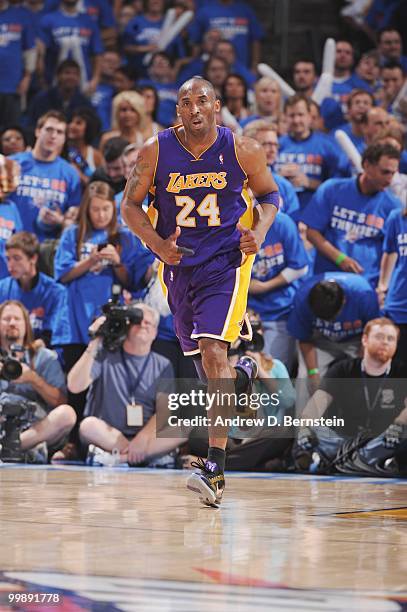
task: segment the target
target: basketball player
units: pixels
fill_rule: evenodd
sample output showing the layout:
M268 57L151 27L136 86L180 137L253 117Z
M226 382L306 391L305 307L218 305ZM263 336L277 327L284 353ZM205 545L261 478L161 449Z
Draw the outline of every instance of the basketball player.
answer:
M237 394L246 392L257 372L257 363L249 357L242 358L234 369L228 365L227 353L229 344L239 336L245 315L248 289L253 261L278 210L279 196L276 185L268 168L262 146L250 138L235 137L229 129L216 126L215 115L220 109L212 84L200 77L195 77L183 83L178 94L177 112L182 124L165 130L145 143L127 183L122 204L122 214L129 227L163 262L163 278L170 308L174 315L174 326L184 354L193 355L200 378L207 377L209 393L215 380L228 379ZM187 482L188 488L198 493L201 500L208 505L219 505L225 485L224 476L225 452L228 428L215 427L209 426L209 445L208 460L197 463L201 473L192 473ZM260 203L253 212L250 198L245 189L248 184ZM148 192L150 200L149 212L143 212L142 203ZM213 406L208 416L219 414L222 406Z

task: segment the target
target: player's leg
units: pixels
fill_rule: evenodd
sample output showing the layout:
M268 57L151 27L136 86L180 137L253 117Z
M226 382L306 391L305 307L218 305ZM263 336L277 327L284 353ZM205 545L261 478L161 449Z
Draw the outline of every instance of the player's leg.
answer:
M209 423L209 448L207 460L199 463L200 472L191 476L187 484L189 488L198 492L205 503L219 504L224 488L224 477L225 451L229 426L222 424L225 418L234 416L235 403L222 398L233 398L243 393L248 393L252 379L257 375L257 363L249 357L242 357L235 369L229 365L227 352L229 344L237 339L241 331L245 314L252 261L250 259L241 265L241 254L225 254L213 259L196 270L191 282L191 292L194 329L190 339L198 339L201 362L194 357L200 378L208 382L208 396L216 398L208 413Z
M216 505L220 503L225 485L224 475L225 461L225 452L228 436L228 425L224 424L226 418L231 416L232 405L228 402L224 402L222 398L232 398L235 390L234 384L235 372L229 365L227 356L228 344L221 340L206 338L199 338L199 346L203 371L208 384L207 389L208 396L214 398L207 413L209 445L207 461L199 460L196 464L200 471L192 474L187 481L187 487L198 494L203 502L210 505Z

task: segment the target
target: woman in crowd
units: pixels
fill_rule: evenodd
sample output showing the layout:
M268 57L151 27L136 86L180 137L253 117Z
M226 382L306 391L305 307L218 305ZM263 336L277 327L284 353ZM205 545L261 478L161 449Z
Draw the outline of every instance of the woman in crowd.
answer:
M79 223L67 228L63 233L55 257L55 278L67 286L68 293L71 337L71 344L65 352L66 369L69 370L82 353L89 340L88 329L94 318L101 313L101 306L106 303L111 296L113 283L118 283L123 287L128 287L129 283L131 262L136 255L138 246L135 238L128 229L118 226L114 194L108 184L100 181L96 181L89 184L82 199L79 211Z
M222 89L222 99L224 104L239 123L241 122L249 116L247 91L247 87L243 78L237 74L229 74L224 81Z
M269 77L261 77L256 83L254 88L255 96L255 103L253 111L247 118L241 121L242 128L254 120L261 119L266 120L273 124L278 124L282 111L282 99L280 87L276 81Z
M79 173L82 186L85 188L89 181L89 177L92 175L96 168L102 164L103 158L99 150L93 147L92 144L98 136L100 127L100 122L97 116L90 110L86 108L80 108L75 111L69 124L67 133L68 139L68 154L69 160Z
M139 88L139 90L144 99L145 121L145 126L143 132L144 141L153 136L155 136L165 128L156 121L157 117L157 112L159 103L159 99L157 91L153 86L146 85Z
M100 143L100 150L107 140L113 137L120 137L126 140L130 143L143 144L144 140L144 132L146 125L146 114L144 108L144 100L143 96L135 91L123 91L114 97L112 107L112 130L103 134Z

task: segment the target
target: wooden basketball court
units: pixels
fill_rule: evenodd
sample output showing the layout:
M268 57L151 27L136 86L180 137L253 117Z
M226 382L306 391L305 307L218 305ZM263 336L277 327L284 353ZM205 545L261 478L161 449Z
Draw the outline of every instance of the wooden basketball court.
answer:
M286 610L383 611L407 610L407 480L396 480L249 474L228 475L224 501L220 509L201 507L195 497L185 489L186 472L142 469L1 465L0 470L0 610L62 610L69 612L84 610L164 611L171 612ZM40 594L53 594L56 599L49 603L37 601Z

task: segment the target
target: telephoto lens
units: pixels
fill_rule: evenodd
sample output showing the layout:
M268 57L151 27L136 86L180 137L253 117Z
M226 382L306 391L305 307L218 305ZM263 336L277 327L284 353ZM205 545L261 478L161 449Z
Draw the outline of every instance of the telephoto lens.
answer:
M17 379L21 376L22 372L22 365L18 360L11 357L8 357L1 359L3 366L1 372L1 377L8 381L12 381Z

